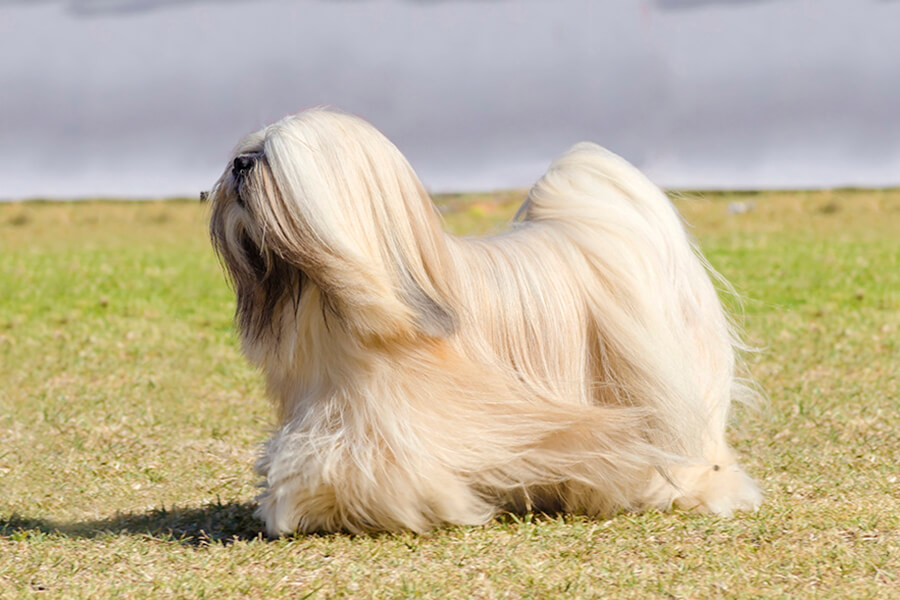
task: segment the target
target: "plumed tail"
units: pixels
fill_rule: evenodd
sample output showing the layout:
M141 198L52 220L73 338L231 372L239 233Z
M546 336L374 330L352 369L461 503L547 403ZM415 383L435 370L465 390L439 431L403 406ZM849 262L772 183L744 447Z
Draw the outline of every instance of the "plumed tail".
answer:
M650 440L663 450L695 458L724 443L724 431L733 388L739 387L734 378L736 339L711 281L709 267L690 240L681 219L664 193L624 159L594 144L581 143L553 163L544 177L532 188L522 214L525 227L552 222L555 229L562 230L580 247L600 285L585 286L592 322L596 331L594 352L600 381L614 383L601 401L645 408L655 417Z

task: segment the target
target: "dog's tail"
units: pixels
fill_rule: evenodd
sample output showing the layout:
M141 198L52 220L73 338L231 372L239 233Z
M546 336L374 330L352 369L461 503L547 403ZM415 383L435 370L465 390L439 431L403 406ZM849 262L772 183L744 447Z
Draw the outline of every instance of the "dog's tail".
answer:
M594 144L580 143L552 164L545 176L532 189L521 215L526 226L552 220L554 230L570 237L582 250L595 283L584 287L595 332L594 360L603 403L637 406L650 410L655 424L648 438L661 449L688 457L709 456L724 446L724 434L731 397L741 387L735 378L735 348L740 344L718 298L710 276L719 279L687 235L683 222L666 195L626 160Z

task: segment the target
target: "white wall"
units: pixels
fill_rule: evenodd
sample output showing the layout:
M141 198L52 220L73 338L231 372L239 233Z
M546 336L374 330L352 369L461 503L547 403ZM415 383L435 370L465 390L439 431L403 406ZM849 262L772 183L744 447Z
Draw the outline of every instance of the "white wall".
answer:
M661 184L676 187L810 187L844 185L900 185L900 3L883 0L367 0L193 0L0 0L0 198L118 195L141 197L196 193L213 183L238 137L282 116L315 104L331 104L365 116L399 144L429 187L439 190L529 186L554 156L581 138L596 141L636 162Z

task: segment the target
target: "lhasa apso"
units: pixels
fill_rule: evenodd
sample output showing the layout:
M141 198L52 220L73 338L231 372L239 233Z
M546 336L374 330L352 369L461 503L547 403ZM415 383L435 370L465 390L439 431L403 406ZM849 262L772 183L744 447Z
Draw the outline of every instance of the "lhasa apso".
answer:
M300 531L424 530L440 523L479 525L503 510L559 510L599 515L673 505L727 515L737 509L755 509L762 499L758 488L738 466L725 438L730 402L747 390L735 376L737 339L718 299L706 264L667 197L627 161L591 143L578 144L555 161L532 189L508 232L482 239L464 239L444 232L439 214L412 168L394 145L366 121L336 111L313 109L284 119L244 138L212 192L211 236L229 274L237 296L236 318L246 357L263 371L277 412L278 428L256 466L266 483L257 510L271 536Z

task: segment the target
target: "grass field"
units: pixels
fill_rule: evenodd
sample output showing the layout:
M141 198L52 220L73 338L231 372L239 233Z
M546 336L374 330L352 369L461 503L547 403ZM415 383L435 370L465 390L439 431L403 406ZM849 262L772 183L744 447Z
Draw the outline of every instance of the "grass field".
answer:
M255 598L402 597L845 598L900 597L900 190L681 195L676 201L712 262L744 296L742 324L751 343L761 348L747 363L769 398L759 410L742 410L731 439L767 495L761 510L728 520L685 512L624 514L605 521L575 516L506 516L484 527L450 527L422 536L405 533L372 536L318 535L266 541L252 515L256 478L250 465L272 422L259 376L240 358L232 325L232 296L206 238L207 207L193 202L0 204L0 597L246 597ZM446 197L440 201L450 229L462 233L490 231L511 215L522 194ZM735 201L754 208L740 215L728 209Z

